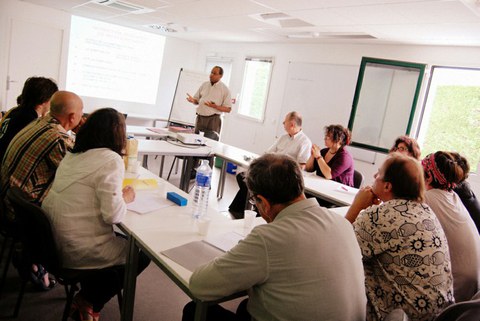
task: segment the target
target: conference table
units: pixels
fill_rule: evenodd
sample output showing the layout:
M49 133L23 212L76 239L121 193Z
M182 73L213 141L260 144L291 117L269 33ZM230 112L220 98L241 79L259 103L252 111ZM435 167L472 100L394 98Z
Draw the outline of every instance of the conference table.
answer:
M139 140L139 154L148 154L164 156L182 156L186 157L186 162L183 162L180 184L180 190L188 191L190 173L193 168L193 157L206 157L215 156L221 158L223 162L217 190L217 198L222 198L227 174L226 168L228 162L244 168L248 168L251 161L259 156L259 155L240 148L217 141L206 138L206 146L193 146L170 142L163 140ZM304 172L304 177L305 191L309 194L327 201L337 206L347 206L351 205L358 189L344 185L340 183L317 176L315 173L308 173ZM139 133L144 133L146 138L150 132L156 133L147 128L139 126L127 126L127 132L128 128ZM174 137L175 133L169 133L170 137ZM151 134L151 138L158 137ZM158 129L163 133L164 129Z
M145 155L173 156L184 157L185 161L183 162L179 187L182 191L188 192L190 178L190 174L194 167L196 157L209 157L213 156L212 148L208 146L194 145L187 145L172 141L166 140L148 140L138 140L138 155ZM163 170L163 157L160 169L160 177ZM144 166L145 168L145 161Z
M175 284L197 303L195 321L205 320L208 305L233 299L245 295L245 292L238 293L213 302L206 302L198 299L190 292L188 283L192 272L161 252L196 241L200 241L208 237L212 237L229 232L245 235L249 232L243 229L243 220L233 220L208 207L208 217L212 219L206 236L200 236L195 221L192 217L192 206L193 202L190 196L173 185L145 169L141 168L139 172L140 179L146 178L155 180L158 186L150 190L137 190L137 199L144 193L149 197L164 199L167 192L175 192L188 200L188 204L184 206L179 206L174 203L170 206L154 210L143 215L129 210L119 227L128 237L129 246L127 258L121 318L122 321L129 321L133 319L138 253L139 249L149 256L153 264L157 265ZM256 224L260 223L261 218L257 218Z
M127 133L132 135L136 137L137 136L144 137L148 139L152 138L157 139L164 139L168 137L172 134L167 128L160 128L150 127L140 126L128 125L126 129Z
M219 180L217 191L217 198L221 199L223 196L224 189L227 172L227 163L229 162L241 167L248 168L251 161L259 156L259 155L245 150L240 148L209 139L206 140L206 145L212 148L212 150L215 156L221 158L223 161L221 170Z
M358 189L340 183L332 180L328 180L322 177L317 176L314 172L312 173L303 172L305 190L307 193L319 198L323 199L337 206L350 206L358 190ZM208 139L206 145L212 147L212 150L215 156L223 159L223 162L217 192L217 198L222 198L223 194L226 176L227 172L226 171L227 161L244 168L248 168L251 161L259 156L259 155L230 145Z

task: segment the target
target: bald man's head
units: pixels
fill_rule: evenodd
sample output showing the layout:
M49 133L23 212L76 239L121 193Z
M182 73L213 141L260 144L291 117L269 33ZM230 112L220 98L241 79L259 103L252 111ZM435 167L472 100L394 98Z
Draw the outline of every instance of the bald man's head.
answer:
M80 97L73 92L63 91L58 91L52 96L50 109L50 113L53 117L57 119L66 130L70 130L76 127L80 121L83 113L83 103Z

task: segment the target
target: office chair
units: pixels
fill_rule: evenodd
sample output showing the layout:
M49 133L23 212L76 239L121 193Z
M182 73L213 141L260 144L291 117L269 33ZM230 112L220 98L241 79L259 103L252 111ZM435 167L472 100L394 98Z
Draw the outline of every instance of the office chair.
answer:
M471 300L462 302L455 303L451 305L442 311L433 321L478 321L480 318L480 291L478 291L472 298Z
M18 241L16 230L16 222L11 222L4 217L4 215L0 217L0 234L3 238L2 246L0 252L0 266L4 265L3 266L1 271L0 288L0 298L3 289L10 264L12 261L15 246Z
M7 193L7 197L14 209L16 218L18 223L18 231L23 248L22 259L23 266L30 267L33 263L42 265L47 271L55 276L58 282L64 286L67 298L63 314L62 320L66 321L69 315L72 302L75 294L79 289L78 283L102 272L107 269L92 269L86 270L61 268L60 261L50 223L44 211L37 205L29 201L23 191L17 187L12 187ZM14 317L18 316L26 285L29 280L28 275L20 274L22 279L20 291L17 300L14 312ZM118 302L120 308L122 303L121 284L122 284L119 278L117 292Z
M362 186L364 179L364 177L362 173L356 170L354 170L354 187L356 188L360 188Z

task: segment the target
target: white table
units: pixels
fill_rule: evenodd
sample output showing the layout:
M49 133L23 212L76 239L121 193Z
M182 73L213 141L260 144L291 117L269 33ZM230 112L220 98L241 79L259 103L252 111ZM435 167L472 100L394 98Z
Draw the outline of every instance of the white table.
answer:
M259 156L259 155L233 146L209 139L207 139L207 146L212 147L213 152L215 156L221 158L223 162L217 190L217 198L221 199L223 196L225 182L226 176L226 172L227 162L230 162L236 165L243 167L248 167L251 161Z
M163 140L138 140L138 153L146 155L175 156L180 156L185 157L186 161L184 161L182 170L179 188L184 191L188 191L190 175L194 165L194 157L208 157L213 156L212 148L207 146L193 145L185 145L180 143ZM163 167L162 163L161 167Z
M144 137L148 139L152 138L163 139L174 133L169 132L167 128L155 128L151 127L139 126L127 125L126 132L135 136L136 136Z
M225 184L227 161L242 167L248 168L251 161L260 155L233 146L206 138L206 145L210 148L210 154L206 155L202 153L202 147L197 147L196 151L183 149L184 156L182 153L182 149L175 147L165 145L165 143L152 143L160 141L154 141L150 144L145 140L139 140L139 153L140 151L140 146L145 147L147 153L158 155L170 155L183 156L198 157L215 156L224 159L223 163L217 191L217 198L222 198ZM350 206L358 190L358 189L351 187L342 184L331 180L327 180L312 173L305 173L304 174L305 191L310 194L327 201L338 206ZM184 190L188 189L188 176L192 168L184 162L184 167L181 180L180 188ZM141 126L131 126L135 128ZM185 170L187 170L188 175L187 176ZM140 128L137 132L141 132Z
M175 205L144 214L139 214L128 211L124 221L118 226L127 234L129 241L129 249L126 267L124 289L124 298L121 316L122 321L133 319L138 253L139 248L149 256L153 263L160 268L188 295L197 303L197 309L195 315L195 320L204 320L206 315L206 307L210 304L229 300L243 295L246 293L239 293L214 302L204 302L195 298L189 290L188 282L192 272L161 254L162 251L194 241L202 240L205 236L199 236L192 215L192 200L189 195L171 184L142 168L140 172L142 178L146 177L158 179L159 189L154 191L161 197L165 197L167 192L172 191L188 199L188 205L182 207ZM212 220L207 236L233 231L243 231L243 220L233 220L209 208L208 215Z
M332 180L328 180L322 177L316 175L315 172L309 173L303 172L304 183L306 192L315 196L338 206L350 206L352 203L355 196L359 189L353 187L347 186L340 183Z

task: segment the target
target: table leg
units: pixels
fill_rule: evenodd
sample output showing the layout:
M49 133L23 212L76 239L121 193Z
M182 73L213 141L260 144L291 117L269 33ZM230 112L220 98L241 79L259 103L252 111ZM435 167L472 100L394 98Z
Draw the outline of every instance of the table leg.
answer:
M146 154L143 155L142 167L144 167L144 168L148 169L148 155Z
M127 256L124 281L123 300L121 315L121 321L129 321L133 320L134 304L136 286L136 282L138 261L138 252L139 250L135 243L135 238L131 235L128 236L129 244L129 248Z
M190 176L193 169L198 158L194 157L185 157L185 158L182 165L182 169L179 188L187 193L189 192L189 190Z
M196 303L196 307L195 312L194 321L202 321L206 320L207 310L208 306L207 303L201 302L202 301L197 301Z
M226 174L227 162L226 160L223 160L219 180L217 191L217 199L221 199L223 196L225 182L226 178Z
M159 173L159 177L162 178L164 165L165 155L162 155L161 158L160 168Z

